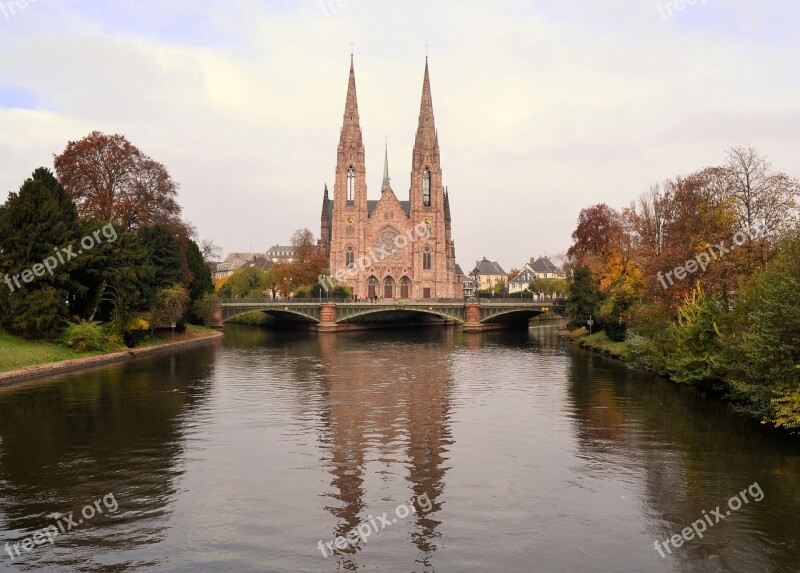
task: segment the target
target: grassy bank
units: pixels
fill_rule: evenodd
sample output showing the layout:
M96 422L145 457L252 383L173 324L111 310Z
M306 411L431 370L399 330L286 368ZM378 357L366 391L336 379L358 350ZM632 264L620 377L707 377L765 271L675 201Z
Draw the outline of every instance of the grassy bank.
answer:
M622 360L627 360L629 356L628 351L628 346L626 342L618 342L610 340L603 331L597 332L590 335L586 328L582 328L566 333L566 336L579 343L581 347L605 354L614 358Z
M78 352L59 342L43 341L29 341L0 331L0 373L13 371L29 367L57 363L65 361L109 354L127 350L125 346L110 347L106 352ZM190 325L184 333L175 333L174 342L180 342L200 338L215 331L198 326ZM136 348L149 348L172 342L172 333L168 331L158 331Z

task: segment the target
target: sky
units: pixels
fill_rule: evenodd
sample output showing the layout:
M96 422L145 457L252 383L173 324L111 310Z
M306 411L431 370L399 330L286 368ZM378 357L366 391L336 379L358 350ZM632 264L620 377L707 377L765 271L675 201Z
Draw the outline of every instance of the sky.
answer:
M379 198L386 140L393 190L406 200L427 50L445 186L449 188L458 263L467 271L484 255L509 270L536 256L566 252L580 209L602 202L621 209L657 182L724 162L726 149L740 145L756 147L780 171L800 178L800 3L783 0L592 0L394 1L372 0L170 0L0 0L0 202L40 166L52 167L53 156L94 130L121 134L167 168L179 185L183 216L197 227L199 238L212 239L226 252L265 251L274 244L286 244L295 229L308 227L318 234L323 187L332 186L352 49L354 56L361 122L366 150L369 199Z

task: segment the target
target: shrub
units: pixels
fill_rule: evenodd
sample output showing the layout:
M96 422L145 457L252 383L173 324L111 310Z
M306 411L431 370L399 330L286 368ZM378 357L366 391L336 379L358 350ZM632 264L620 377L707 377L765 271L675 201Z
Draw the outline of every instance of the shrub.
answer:
M102 351L107 351L107 346L105 333L99 322L89 322L83 321L77 324L70 324L67 328L63 336L63 342L71 348L79 352Z
M129 348L132 348L137 346L149 336L151 331L151 326L145 315L139 315L128 321L124 326L122 335L124 344Z

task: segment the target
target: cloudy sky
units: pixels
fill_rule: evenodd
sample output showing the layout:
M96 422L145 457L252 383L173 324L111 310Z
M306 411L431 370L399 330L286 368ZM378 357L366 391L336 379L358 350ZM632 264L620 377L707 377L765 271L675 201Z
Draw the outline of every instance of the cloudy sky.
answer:
M304 0L169 0L0 0L0 202L39 165L51 166L53 155L93 130L124 134L147 154L165 164L178 183L185 217L198 227L200 238L212 238L227 251L262 250L287 240L294 229L307 226L318 233L322 186L333 179L352 42L371 199L380 194L384 141L388 138L392 185L402 200L406 198L427 43L445 183L450 189L458 261L466 270L483 256L517 268L530 256L564 252L581 208L597 203L623 207L655 182L723 161L726 147L754 145L780 170L800 178L800 4L787 0L672 0L454 1Z

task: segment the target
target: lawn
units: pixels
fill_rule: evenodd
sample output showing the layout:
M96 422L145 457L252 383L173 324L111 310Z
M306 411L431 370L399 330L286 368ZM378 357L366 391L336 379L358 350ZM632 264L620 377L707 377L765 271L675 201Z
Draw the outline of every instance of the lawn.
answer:
M0 373L7 372L28 367L69 360L89 357L104 354L103 352L78 352L58 342L36 341L28 341L8 334L0 330ZM181 334L176 333L174 338L176 342L199 338L214 331L199 326L189 325L185 333ZM159 331L141 344L138 348L147 348L171 342L172 336L170 331ZM108 353L117 352L127 350L124 346L109 349Z
M610 340L603 331L594 333L590 336L585 328L581 328L567 334L567 336L578 342L584 347L595 350L619 359L626 360L628 357L628 346L626 341L618 342Z
M60 343L39 341L27 341L0 331L0 372L6 372L32 366L86 357L103 353L100 352L82 353L75 351Z

